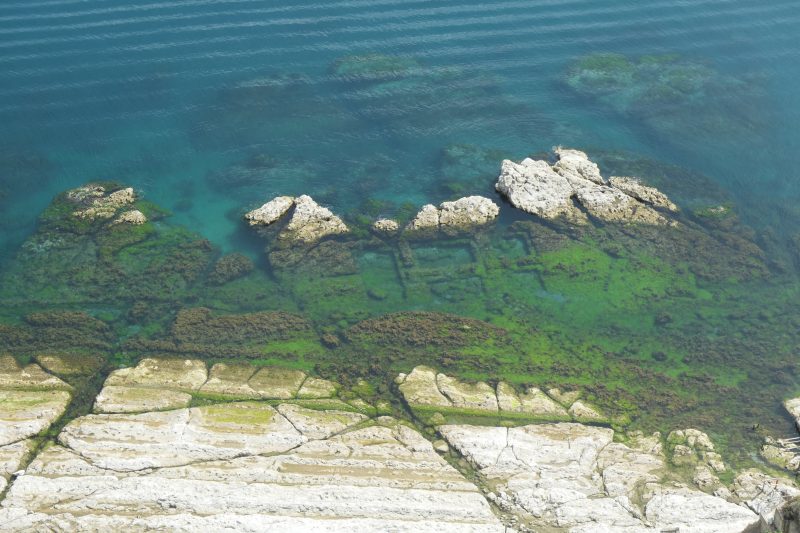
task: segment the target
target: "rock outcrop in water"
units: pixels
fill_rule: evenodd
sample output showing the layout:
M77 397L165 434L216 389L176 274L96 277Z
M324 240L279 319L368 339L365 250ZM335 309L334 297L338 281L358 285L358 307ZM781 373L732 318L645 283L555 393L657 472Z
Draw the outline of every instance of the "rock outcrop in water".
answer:
M342 220L328 209L317 204L310 196L304 195L295 198L286 196L277 197L258 208L247 213L245 218L251 226L268 226L282 219L294 207L288 224L283 228L278 236L279 240L291 243L312 244L330 236L340 235L349 232L348 228Z
M476 229L493 221L499 215L499 208L494 202L487 198L479 196L469 196L450 202L442 202L438 208L431 204L424 205L405 229L405 232L413 236L434 236L440 231L446 235L453 236Z
M605 222L634 223L653 225L671 225L676 224L653 207L675 210L674 206L663 193L642 185L630 178L613 178L608 183L603 179L597 166L589 160L586 154L577 150L556 148L557 163L551 165L546 161L527 158L520 163L504 160L496 186L497 190L506 196L513 206L546 219L564 218L572 223L587 224L589 216Z

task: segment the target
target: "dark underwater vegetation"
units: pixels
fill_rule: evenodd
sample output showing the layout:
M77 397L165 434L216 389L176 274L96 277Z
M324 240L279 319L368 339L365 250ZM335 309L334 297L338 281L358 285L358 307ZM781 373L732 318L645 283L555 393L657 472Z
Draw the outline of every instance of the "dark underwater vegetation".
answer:
M85 412L104 375L145 357L183 357L295 368L354 387L363 377L373 394L399 404L392 378L422 363L463 379L580 389L620 426L651 431L695 426L713 435L732 460L753 461L765 435L784 436L794 429L780 402L800 393L800 215L795 156L799 101L786 91L798 61L787 58L780 39L741 27L750 16L720 5L723 20L743 32L730 52L717 43L730 32L699 20L682 29L701 43L692 48L670 18L629 3L625 8L660 30L651 43L640 32L613 40L613 4L466 3L457 10L441 2L407 6L296 6L301 14L335 18L329 24L276 19L274 31L239 28L220 48L205 41L202 25L220 19L235 26L249 15L197 5L197 24L178 30L161 21L125 21L103 51L81 39L78 27L33 19L15 34L10 17L24 8L0 5L0 50L3 130L0 138L0 352L23 361L60 354L84 370L67 378L78 390L68 417ZM545 158L554 144L585 150L607 176L635 176L666 193L680 208L677 228L541 220L504 204L493 189L502 159ZM344 218L351 232L308 248L280 244L273 229L252 232L241 216L274 196L309 194ZM405 225L421 207L476 193L502 203L499 221L472 234L417 239L381 236L369 229L374 220L387 216ZM87 183L102 183L108 192L133 187L146 224L131 225L74 216L92 204L69 198L66 191ZM769 7L792 23L790 1ZM347 19L361 10L374 17L369 26ZM75 15L78 26L98 21L89 13ZM593 8L611 28L594 28Z

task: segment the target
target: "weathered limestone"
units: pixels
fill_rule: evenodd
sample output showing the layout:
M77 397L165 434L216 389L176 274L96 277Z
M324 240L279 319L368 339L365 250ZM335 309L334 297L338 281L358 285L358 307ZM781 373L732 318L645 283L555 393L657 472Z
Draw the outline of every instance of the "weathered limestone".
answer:
M39 365L33 363L21 368L11 356L1 356L0 361L0 448L34 437L45 430L63 414L71 398L71 387L60 379L43 371Z
M66 376L89 375L94 373L102 366L103 362L102 355L65 355L37 354L35 357L36 362L48 372L61 376Z
M699 487L705 489L711 489L719 485L720 481L717 475L726 471L727 469L720 455L715 450L711 439L704 433L696 429L673 430L667 437L667 443L672 453L672 462L677 465L688 465L694 467L694 483Z
M263 225L269 225L277 221L287 213L294 204L294 198L289 196L280 196L271 200L260 207L249 212L244 215L245 220L252 226Z
M598 166L588 158L587 154L581 151L559 147L555 147L554 152L558 158L558 160L553 167L556 172L571 181L580 182L587 180L600 185L605 185L606 181L602 177Z
M260 207L245 214L244 219L252 226L267 226L278 221L294 207L292 215L288 223L278 236L280 240L291 243L313 244L327 237L347 233L349 229L342 220L328 209L319 205L309 195L303 195L295 198L287 196L276 197Z
M347 233L349 230L342 220L328 209L320 206L310 196L304 195L294 199L295 210L289 223L279 236L280 239L292 242L298 242L309 244L317 242L325 237Z
M119 215L113 222L113 224L119 224L142 225L147 222L147 218L141 211L137 210L129 210L131 211L126 211Z
M0 493L6 489L8 483L21 468L35 447L33 438L49 428L65 411L71 399L71 387L60 379L43 371L39 365L33 363L22 368L11 356L0 356Z
M6 531L41 530L133 530L342 531L432 531L505 532L478 489L445 461L417 431L387 416L372 420L353 412L317 411L286 403L273 407L261 402L234 402L189 409L130 415L89 415L72 421L59 436L60 443L44 450L10 488L0 510L0 521Z
M452 402L440 392L437 383L437 372L429 367L419 366L414 368L409 375L400 374L396 381L399 385L399 389L406 401L411 406L452 407Z
M677 206L663 193L656 188L647 186L641 183L637 178L613 176L609 178L609 184L613 187L632 197L637 199L646 204L665 209L669 211L678 211Z
M33 451L35 446L33 439L27 439L0 447L0 494L4 491L13 475L19 472L20 468Z
M204 361L185 359L143 359L136 367L121 369L110 374L95 402L94 413L135 413L178 409L188 407L194 395L233 399L306 400L334 399L339 387L337 383L309 376L302 371L270 367L258 368L244 364L217 363L208 372Z
M135 202L136 196L133 188L125 188L108 193L104 187L95 185L87 185L67 192L67 198L77 203L82 203L92 198L90 206L83 209L76 210L73 214L78 218L90 220L105 219L110 219L114 217L120 209Z
M413 236L431 237L440 231L447 235L451 236L470 231L487 224L494 220L499 215L499 207L490 199L479 196L469 196L450 202L442 202L438 208L432 204L427 204L423 206L412 221L405 227L405 232Z
M439 230L439 210L432 204L425 204L405 228L406 232L422 234L432 234Z
M558 423L509 428L460 425L443 425L438 428L450 446L466 457L491 489L490 499L508 512L515 514L523 524L534 530L552 528L573 533L670 531L741 532L757 527L760 518L747 508L679 484L663 483L666 462L657 436L630 435L628 445L613 441L613 430L572 423Z
M653 206L675 212L676 208L665 195L656 189L642 185L632 178L615 178L607 184L602 177L596 164L590 161L585 153L573 149L554 148L558 161L552 166L546 161L527 159L518 164L508 160L503 161L496 189L507 197L513 206L546 219L564 217L567 221L583 225L589 221L581 208L592 217L606 222L637 223L655 225L671 225L675 223L656 211Z
M794 419L798 430L800 430L800 397L784 401L783 404L785 408Z
M372 225L372 229L378 233L388 235L393 235L399 232L400 228L399 224L395 220L382 218L375 221Z
M439 223L442 231L448 234L456 234L461 231L485 225L495 219L499 213L499 208L494 202L487 198L479 196L470 196L461 198L452 202L444 202L440 205L439 214Z
M750 509L761 517L762 521L770 527L775 529L776 523L780 525L780 509L786 502L800 496L800 490L790 479L774 477L754 469L750 469L740 473L734 480L732 489L734 494Z
M95 399L94 408L94 413L133 413L147 411L156 411L176 409L190 406L192 395L181 391L156 388L106 385Z
M508 384L500 381L496 388L482 382L470 384L423 366L417 366L409 375L401 374L395 380L401 393L409 407L425 419L438 413L442 416L450 414L462 416L487 416L501 418L560 421L571 420L593 422L608 422L608 418L601 413L598 408L578 399L580 391L562 393L557 389L553 389L550 397L538 388L530 387L523 394L519 394Z

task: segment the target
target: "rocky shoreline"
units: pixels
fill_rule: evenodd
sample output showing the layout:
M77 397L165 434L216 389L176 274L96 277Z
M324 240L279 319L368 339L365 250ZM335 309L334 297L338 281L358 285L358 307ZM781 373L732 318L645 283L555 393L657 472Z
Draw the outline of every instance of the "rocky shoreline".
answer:
M34 363L22 369L6 357L0 370L1 392L32 390L37 395L1 420L4 483L9 483L0 510L4 531L150 529L188 531L203 528L245 531L284 530L498 531L631 532L693 531L712 532L795 531L791 509L800 493L790 479L750 469L720 478L729 469L707 435L695 429L673 431L667 436L620 432L604 426L570 422L498 425L517 394L507 385L466 384L421 366L397 378L399 393L406 404L442 410L421 427L388 405L371 404L332 382L279 368L257 369L185 359L146 360L110 374L94 403L93 413L70 420L53 441L34 446L32 439L61 415L67 403L49 398L54 391L69 399L69 387ZM557 401L577 403L578 393L551 390L547 395L529 391L519 405L547 406L553 417ZM445 416L473 416L481 410L482 423L450 423ZM22 419L39 421L36 427L17 424Z

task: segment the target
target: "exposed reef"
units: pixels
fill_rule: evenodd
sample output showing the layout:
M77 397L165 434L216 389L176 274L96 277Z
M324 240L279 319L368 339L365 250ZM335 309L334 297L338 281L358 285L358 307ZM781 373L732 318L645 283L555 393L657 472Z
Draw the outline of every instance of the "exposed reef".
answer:
M587 224L587 215L605 222L637 223L655 225L666 225L675 224L652 207L659 207L674 211L675 207L664 194L653 188L644 186L629 178L613 178L608 182L601 176L598 166L590 161L586 154L576 150L555 148L557 162L551 166L547 161L527 159L518 164L508 160L503 160L501 173L495 188L507 197L513 206L546 219L555 219L560 217L577 224Z
M440 231L446 235L453 236L461 233L473 231L493 221L499 215L499 208L494 202L487 198L479 196L469 196L450 202L444 202L437 208L431 204L425 205L405 228L405 234L412 237L417 236L433 237Z
M349 230L342 220L328 209L318 205L310 196L305 195L295 198L283 196L275 198L257 209L249 212L244 216L251 226L267 226L279 220L293 208L288 224L279 232L278 239L291 243L312 244L321 240L326 237L347 233Z

